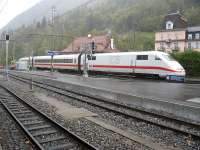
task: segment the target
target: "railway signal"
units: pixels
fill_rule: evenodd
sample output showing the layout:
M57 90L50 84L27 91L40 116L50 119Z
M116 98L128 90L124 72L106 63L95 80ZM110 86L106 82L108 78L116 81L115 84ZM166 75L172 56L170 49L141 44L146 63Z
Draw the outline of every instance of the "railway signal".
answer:
M9 45L10 35L8 34L5 35L6 45L6 80L8 80L8 49Z
M95 41L93 40L91 44L92 52L93 55L95 52Z

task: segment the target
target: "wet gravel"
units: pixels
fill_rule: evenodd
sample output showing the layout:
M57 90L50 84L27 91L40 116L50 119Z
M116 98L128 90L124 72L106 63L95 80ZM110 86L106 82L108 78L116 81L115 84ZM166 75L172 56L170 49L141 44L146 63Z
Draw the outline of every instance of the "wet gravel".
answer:
M74 119L64 120L62 116L58 115L55 111L56 111L55 107L52 106L32 96L28 91L24 92L26 90L23 90L23 94L22 95L22 91L18 90L18 95L19 95L29 103L41 110L41 111L45 113L50 117L54 119L68 129L74 133L81 137L87 141L91 144L100 149L105 149L105 150L109 149L113 149L140 150L142 149L149 150L151 149L147 147L131 140L111 131L104 128L88 120L83 118L79 119ZM12 82L12 88L16 89L15 88L14 84ZM17 83L16 87L22 86L18 84ZM21 90L26 87L24 85L23 88L20 88Z
M1 104L0 105L0 143L2 147L3 150L29 150L33 149L33 148L23 132L20 128L15 122L12 118L7 112ZM2 90L0 88L0 95L2 94Z
M162 143L168 146L172 146L187 150L192 150L196 149L199 150L200 148L200 140L198 139L192 139L190 135L184 135L181 133L170 130L151 124L142 121L137 119L127 118L125 116L116 114L112 112L108 111L104 109L89 105L85 103L82 103L79 101L61 96L54 93L48 92L48 95L57 98L66 102L74 106L81 108L85 108L90 111L95 113L99 115L97 116L104 121L123 130L131 131L134 134L146 137L150 137L154 139L154 142L157 142Z
M171 130L165 129L167 128L162 128L158 126L146 123L137 119L132 119L124 117L126 116L116 114L114 113L101 108L92 106L73 99L67 98L58 94L53 93L40 88L35 89L40 92L45 92L50 96L56 97L56 98L64 101L74 106L87 109L94 113L98 114L98 117L106 122L118 127L119 128L133 132L135 134L143 136L147 136L152 138L156 141L154 142L159 142L169 146L172 146L177 147L181 149L188 150L192 150L197 149L195 150L200 150L200 140L194 138L190 135L186 135L179 132L175 132Z

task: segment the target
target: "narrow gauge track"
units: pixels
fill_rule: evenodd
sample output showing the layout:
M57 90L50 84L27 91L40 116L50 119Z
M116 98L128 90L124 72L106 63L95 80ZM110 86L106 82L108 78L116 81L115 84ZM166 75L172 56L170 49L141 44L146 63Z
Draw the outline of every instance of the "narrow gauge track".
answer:
M163 116L149 112L148 112L141 110L122 104L115 102L109 101L78 93L78 92L71 91L61 88L63 87L58 87L52 84L46 83L42 83L44 82L33 80L33 85L64 96L89 104L95 106L102 108L115 113L118 114L122 115L129 118L136 118L145 122L169 129L175 131L182 132L180 133L192 135L197 138L200 138L200 126L196 124L191 123L182 121L167 117L168 116ZM10 74L11 77L15 79L25 83L30 84L30 79L26 77L19 76L12 74Z
M27 103L21 98L12 91L10 90L2 84L0 84L0 91L1 93L5 93L5 91L10 94L7 97L5 94L1 95L0 99L0 103L4 106L7 111L18 124L29 138L29 139L32 143L36 149L45 150L71 149L89 149L94 150L98 149L94 147L78 136L77 136L59 124L37 109Z

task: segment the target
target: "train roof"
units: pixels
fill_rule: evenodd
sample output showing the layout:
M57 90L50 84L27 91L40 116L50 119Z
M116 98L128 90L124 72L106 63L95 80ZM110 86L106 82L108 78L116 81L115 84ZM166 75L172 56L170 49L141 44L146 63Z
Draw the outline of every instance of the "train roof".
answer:
M98 53L95 55L113 55L111 56L116 55L129 55L131 54L136 55L140 55L138 54L143 55L151 55L149 54L156 55L168 55L168 54L163 52L157 51L139 51L137 52L125 52L111 53Z
M34 56L34 59L51 59L51 56Z
M78 54L71 54L69 55L55 55L54 58L59 58L57 59L62 58L65 57L63 58L70 57L74 57L80 55Z
M168 55L168 54L163 52L157 51L140 51L136 52L125 52L109 53L98 53L94 54L100 56L102 55L103 56L107 55L108 56L112 56L127 55L131 55L129 54L136 55L151 55L149 54L156 55ZM54 55L54 59L60 59L70 57L70 58L72 57L76 57L80 54L70 54L68 55ZM34 59L51 59L51 56L35 56ZM25 61L29 60L29 57L26 57L18 59L21 61ZM30 58L32 58L31 56Z
M20 58L19 61L28 61L29 59L29 57L22 57L24 58Z
M80 54L71 54L69 55L54 55L54 57L52 58L56 59L60 59L68 57L72 58L71 57L77 56ZM35 56L34 59L51 59L51 56Z

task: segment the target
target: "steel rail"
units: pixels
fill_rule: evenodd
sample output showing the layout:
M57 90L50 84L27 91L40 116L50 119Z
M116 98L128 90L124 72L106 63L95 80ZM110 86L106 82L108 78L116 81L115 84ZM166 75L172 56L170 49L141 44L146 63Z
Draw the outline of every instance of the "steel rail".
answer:
M127 116L132 118L136 118L155 125L167 128L173 130L181 132L185 134L190 134L194 136L199 138L200 136L200 135L198 132L197 134L189 131L187 130L183 130L182 125L184 124L195 127L196 128L200 130L200 129L199 125L182 121L181 120L177 120L173 118L169 118L168 116L165 116L157 114L143 110L138 109L128 106L109 101L94 97L83 94L65 89L50 84L39 82L41 81L33 81L33 84L36 86L55 92L55 93L63 95L89 104L95 106L111 111L119 114ZM163 123L158 124L158 123L152 120L149 120L140 116L134 116L130 114L124 113L126 112L119 111L110 107L107 107L103 106L103 104L100 105L93 102L91 102L84 100L83 97L89 98L92 99L106 103L120 108L124 108L129 110L132 111L138 112L144 115L151 115L157 118L167 119L170 123L167 125ZM12 77L23 82L26 82L27 84L31 83L29 81L29 79L21 77L14 75L16 77ZM72 93L78 95L82 97L82 98L78 98L67 94L66 92ZM56 88L54 89L52 89L48 87ZM174 122L176 123L172 125L172 122ZM56 89L58 90L55 90Z
M81 143L86 149L97 150L99 149L90 144L86 141L80 137L76 135L58 123L49 117L44 113L39 110L33 106L24 101L23 99L14 92L9 89L10 88L3 86L5 85L0 84L0 87L4 89L13 96L17 100L21 102L26 106L30 108L40 116L46 120L51 124L57 129L60 131L64 132L62 133L66 133L71 136L72 136L72 138ZM19 125L21 128L38 149L43 150L45 150L45 148L39 143L37 139L35 139L32 135L27 129L16 116L6 105L5 103L0 100L1 103L12 117Z

